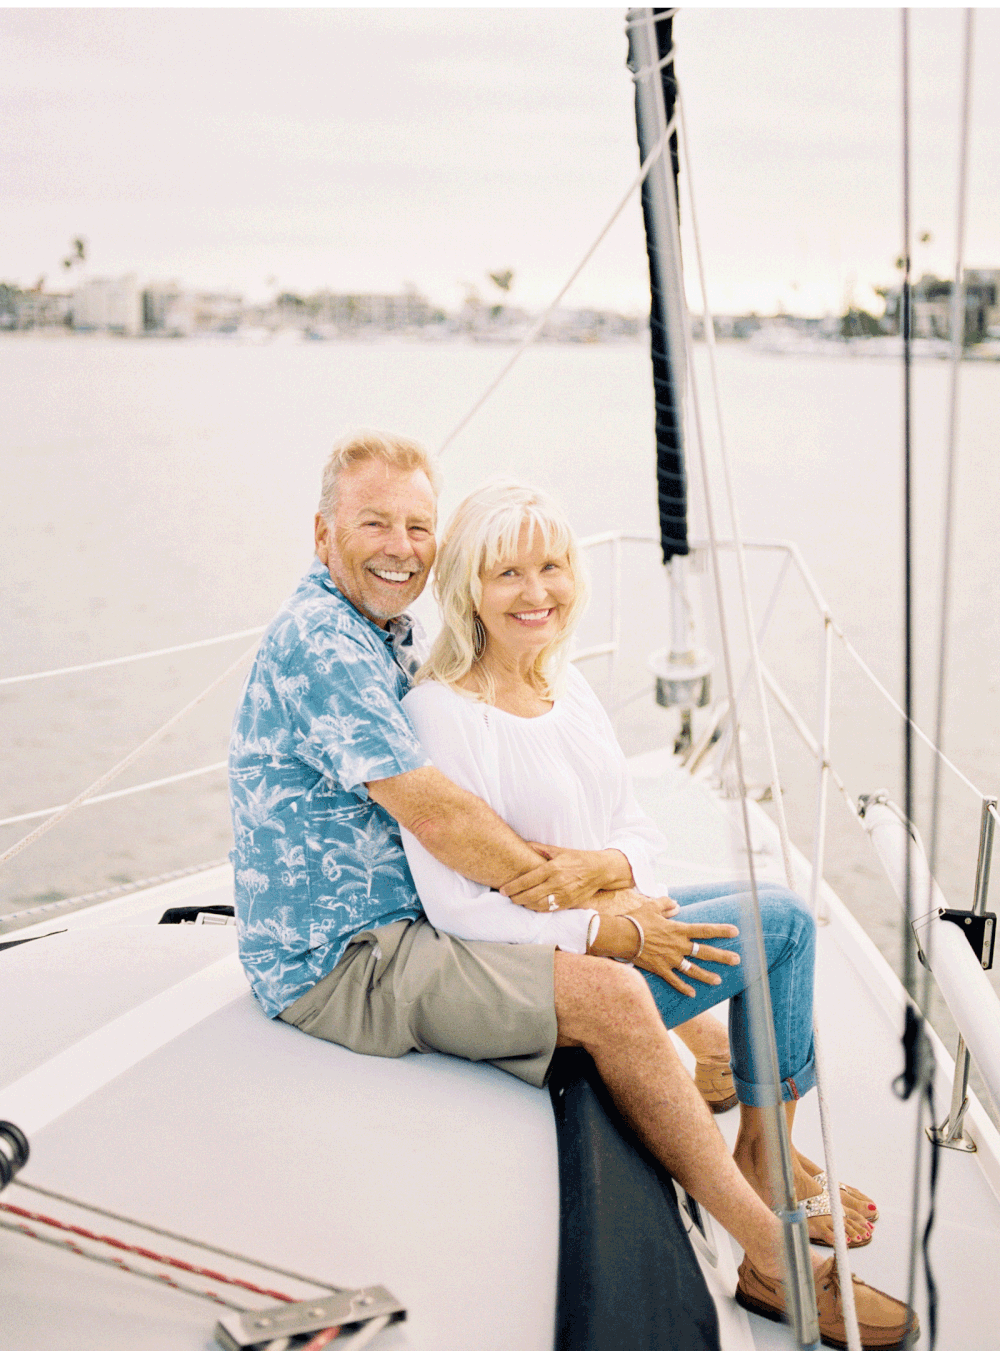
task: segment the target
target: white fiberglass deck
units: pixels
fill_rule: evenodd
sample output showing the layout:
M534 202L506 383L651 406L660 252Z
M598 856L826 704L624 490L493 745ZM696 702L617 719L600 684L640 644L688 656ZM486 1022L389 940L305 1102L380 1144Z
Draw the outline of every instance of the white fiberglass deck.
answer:
M383 1283L409 1307L409 1322L380 1335L374 1345L454 1351L549 1351L554 1307L558 1205L554 1130L548 1097L495 1070L434 1055L387 1061L359 1057L262 1018L248 993L222 985L216 1010L145 1055L141 1032L130 1041L132 1065L106 1083L100 1029L155 997L168 1007L182 981L233 951L234 929L155 926L167 905L228 900L225 869L38 927L68 932L1 953L0 1011L6 1048L0 1077L0 1118L20 1107L38 1117L24 1179L341 1285ZM857 1274L894 1294L905 1293L915 1108L896 1099L889 1084L899 1069L900 998L879 955L835 899L831 923L821 928L818 991L841 1177L872 1193L882 1212L872 1245L852 1257ZM125 1351L208 1351L217 1314L211 1305L0 1230L0 1301L5 1351ZM975 1108L972 1127L982 1144L977 1156L943 1151L932 1258L941 1298L939 1351L987 1351L998 1346L992 1282L1000 1239L996 1134ZM639 797L661 822L672 844L663 874L680 882L745 874L737 814L658 755L635 761ZM786 1330L743 1313L730 1298L738 1255L725 1238L718 1275L706 1269L719 1306L725 1349L790 1346ZM26 1077L95 1034L72 1092L62 1068L47 1084ZM814 1158L822 1158L815 1093L799 1107L796 1142ZM760 874L782 880L772 826L755 810ZM2 1199L53 1213L55 1206L14 1185ZM718 1121L731 1142L737 1114ZM944 1115L950 1083L941 1081L938 1095Z

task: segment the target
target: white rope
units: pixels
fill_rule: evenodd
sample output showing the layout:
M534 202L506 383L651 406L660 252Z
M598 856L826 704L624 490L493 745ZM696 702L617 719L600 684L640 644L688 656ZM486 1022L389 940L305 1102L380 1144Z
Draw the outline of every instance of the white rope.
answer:
M247 649L198 695L177 712L130 753L39 826L0 855L0 865L8 862L62 821L131 765L147 749L161 739L163 735L198 705L257 651L256 643Z
M946 457L946 481L939 621L937 693L935 727L935 745L943 745L954 533L954 506L956 489L959 379L964 341L964 287L962 279L965 237L973 39L973 9L966 9L959 166L956 217L956 253L951 312L952 334L949 409ZM928 910L933 903L933 881L936 871L939 835L940 793L940 760L934 763L930 830ZM931 955L929 951L923 978L925 991L929 988Z
M8 686L63 675L84 672L207 647L262 633L266 626L262 625L216 637L145 652L136 653L116 658L101 660L89 663L14 676L0 678L0 686Z
M944 728L954 526L954 507L957 453L959 372L964 342L964 288L962 278L965 235L971 95L974 10L965 9L964 41L956 215L956 253L951 312L951 373L946 458L946 482L942 552L935 729L935 745L942 745ZM918 1084L914 1160L909 1263L908 1303L913 1304L921 1236L920 1216L922 1155L925 1145L924 1116L927 1097ZM939 837L941 794L941 761L935 758L932 777L930 846L928 868L927 910L933 908ZM926 957L920 978L918 1003L922 1020L927 1018L930 1001L933 960L933 925L927 930Z
M664 135L651 152L609 219L555 298L534 324L500 372L466 414L439 446L438 453L442 454L465 427L494 392L524 352L535 340L547 321L588 262L638 188L642 185L656 161L660 157L675 125L673 120Z
M90 806L197 777L226 767L228 762L224 760L207 766L125 788L97 796L88 797L81 805ZM67 804L60 804L55 806L1 819L0 827L49 816L63 809Z
M730 510L744 618L757 687L772 778L772 795L776 806L787 884L794 891L790 844L781 795L781 788L751 605L737 511L724 432L714 346L714 320L709 307L695 207L691 166L681 96L678 88L677 107L683 155L687 171L688 198L699 279L704 308L704 328L709 350L711 379L716 412L719 449ZM814 1020L814 1047L816 1082L828 1183L836 1260L839 1276L849 1351L862 1351L847 1247L844 1215L838 1174L835 1166L829 1108L826 1100L823 1071L824 1063L819 1030ZM734 728L733 743L748 856L753 881L751 837L739 734ZM691 361L692 405L695 413L706 498L706 514L710 523L714 555L714 523L708 501L708 468L693 366ZM721 598L721 574L716 556L714 565L719 591L720 622L730 701L735 707L733 678Z

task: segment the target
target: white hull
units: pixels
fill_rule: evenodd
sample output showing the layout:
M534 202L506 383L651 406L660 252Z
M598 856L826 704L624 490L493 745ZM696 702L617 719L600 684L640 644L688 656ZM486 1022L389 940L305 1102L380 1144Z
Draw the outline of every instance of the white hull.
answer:
M157 926L169 905L229 901L229 873L224 867L5 936L68 931L4 952L0 1005L6 1044L0 1117L26 1121L33 1151L23 1179L337 1285L385 1284L408 1308L408 1321L380 1334L374 1345L440 1351L542 1351L552 1346L558 1240L556 1141L549 1097L493 1069L431 1054L392 1061L360 1057L263 1018L249 994L219 962L236 947L234 928ZM840 1175L876 1196L881 1215L871 1247L853 1255L854 1271L880 1288L905 1294L916 1111L890 1088L901 1062L902 992L882 957L836 897L825 888L830 920L820 931L817 993ZM210 1305L8 1232L0 1232L0 1261L5 1351L109 1351L141 1344L144 1351L206 1351L217 1314ZM943 1151L932 1256L940 1293L939 1351L983 1351L997 1345L991 1280L1000 1239L1000 1138L975 1102L967 1119L978 1153ZM664 873L678 882L746 874L734 805L692 780L666 755L636 760L637 791L676 847ZM725 1349L791 1345L786 1329L745 1314L731 1298L739 1253L715 1225L721 1261L704 1270L716 1300ZM782 878L775 829L761 808L752 809L760 876ZM797 1144L815 1159L823 1157L815 1093L798 1111ZM932 1033L938 1057L938 1103L946 1114L952 1062ZM54 1204L12 1185L2 1199L53 1213ZM737 1120L732 1113L717 1120L731 1144ZM807 865L797 856L800 889L807 890Z

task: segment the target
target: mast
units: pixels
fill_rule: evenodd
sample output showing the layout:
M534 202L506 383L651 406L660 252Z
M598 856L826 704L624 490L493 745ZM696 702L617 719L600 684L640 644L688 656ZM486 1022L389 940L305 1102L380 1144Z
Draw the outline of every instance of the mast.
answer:
M627 23L629 46L628 64L634 78L637 133L642 164L662 146L641 188L650 277L651 303L650 326L654 392L658 506L662 555L671 583L671 639L669 648L653 654L649 660L656 677L656 701L663 706L680 708L681 726L675 749L679 751L690 746L692 709L709 703L711 656L694 646L694 630L687 583L687 486L684 407L688 364L686 309L682 278L677 183L679 171L678 139L674 114L677 90L673 64L672 9L630 10Z
M643 164L658 148L662 149L642 188L651 282L651 342L656 406L657 472L663 558L672 575L673 643L669 650L654 654L650 661L657 678L657 702L680 707L682 723L675 752L691 744L691 707L708 701L710 658L693 647L683 567L687 552L687 484L684 460L684 397L690 359L680 246L677 183L679 169L677 137L672 120L677 96L672 40L673 10L643 9L628 13L629 63L635 84L637 129ZM791 1164L791 1150L780 1095L767 1106L773 1181L784 1232L787 1310L798 1346L818 1349L819 1334L804 1207L796 1203ZM777 1063L766 981L758 997L751 999L752 1038L759 1051L766 1049L773 1079L777 1083ZM749 929L756 928L756 970L764 972L759 910L751 862L752 903Z

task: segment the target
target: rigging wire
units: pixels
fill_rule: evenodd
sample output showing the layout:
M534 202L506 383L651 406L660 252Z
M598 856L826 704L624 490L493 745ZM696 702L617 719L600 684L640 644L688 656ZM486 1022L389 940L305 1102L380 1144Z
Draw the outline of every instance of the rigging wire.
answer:
M714 319L709 306L695 204L691 165L681 93L678 87L677 101L681 140L687 172L688 198L699 283L704 307L704 331L707 344L719 450L730 514L743 610L769 762L787 885L793 891L795 883L791 860L791 847L782 799L781 786L752 609L734 487L729 464L715 354ZM819 1029L814 1022L815 1071L837 1263L849 1351L862 1351L848 1255L842 1197L834 1157L830 1116L825 1091L825 1061ZM721 579L717 561L714 557L722 640L730 700L734 709L731 744L737 769L748 861L750 867L755 909L757 901L756 884L753 873L752 844L746 801L747 791L737 724L738 700L733 702L734 689L721 596ZM706 498L706 514L711 523L705 450L693 363L689 361L692 396ZM818 882L814 875L813 908L815 913ZM828 621L824 625L828 643L831 629Z
M941 569L936 704L934 741L939 746L943 744L946 700L957 460L959 381L965 333L964 264L973 53L974 12L970 7L964 11L964 30L956 214L956 248L951 300L951 356L949 409L946 448L946 476ZM918 1101L909 1274L910 1305L915 1287L918 1249L922 1250L925 1281L927 1286L930 1348L935 1348L937 1325L937 1292L930 1261L929 1242L935 1216L935 1197L939 1162L937 1145L931 1145L927 1220L921 1235L919 1228L920 1177L925 1103L932 1127L935 1121L933 1071L918 1064L920 1095ZM940 829L941 789L941 763L935 758L932 774L928 910L933 906L933 880L936 874ZM927 932L927 959L920 979L918 1043L923 1044L923 1024L929 1007L933 926ZM909 82L908 77L909 34L908 11L904 10L903 25L904 63L904 144L908 155ZM907 694L911 699L910 584L912 534L907 520ZM908 735L906 771L908 793L912 793L912 741ZM907 163L904 214L909 244L909 172ZM908 841L906 887L909 913L911 899L910 846ZM908 405L906 410L907 470L909 475L910 434ZM912 820L912 798L907 799L907 818ZM906 393L908 401L912 392L907 378ZM907 512L913 508L908 495ZM903 345L908 357L908 342Z
M559 292L522 340L506 364L470 409L454 427L438 448L438 455L442 454L491 396L526 350L537 338L547 321L591 258L635 193L641 186L661 155L674 129L673 120L663 136L647 157L638 174L625 193L609 219L588 249Z

